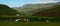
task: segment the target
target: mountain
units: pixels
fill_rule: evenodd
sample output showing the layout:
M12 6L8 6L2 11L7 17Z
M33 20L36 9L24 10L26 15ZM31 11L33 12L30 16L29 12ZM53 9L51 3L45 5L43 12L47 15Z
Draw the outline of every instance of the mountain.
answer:
M34 16L42 16L53 17L60 17L60 3L55 3L57 4L52 7L44 10L41 10L34 14Z
M0 15L15 15L19 13L15 10L6 5L2 4L0 4Z
M21 13L23 14L27 14L30 15L34 14L39 11L42 10L44 10L52 7L54 5L58 3L45 3L47 4L43 3L39 3L37 4L25 4L24 6L16 8L15 10L16 10Z

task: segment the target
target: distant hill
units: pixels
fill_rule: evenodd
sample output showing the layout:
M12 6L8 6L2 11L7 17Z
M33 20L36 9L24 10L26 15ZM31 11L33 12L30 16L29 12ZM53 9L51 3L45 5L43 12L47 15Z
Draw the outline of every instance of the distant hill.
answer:
M57 4L52 7L48 9L38 11L38 12L33 15L36 16L42 16L53 17L60 17L60 3L55 3Z
M15 15L19 13L15 10L6 5L2 4L0 4L0 15Z
M23 14L27 14L30 15L34 14L39 11L42 10L50 8L54 5L58 3L45 3L47 4L43 3L40 3L36 4L25 4L24 6L16 8L14 9Z

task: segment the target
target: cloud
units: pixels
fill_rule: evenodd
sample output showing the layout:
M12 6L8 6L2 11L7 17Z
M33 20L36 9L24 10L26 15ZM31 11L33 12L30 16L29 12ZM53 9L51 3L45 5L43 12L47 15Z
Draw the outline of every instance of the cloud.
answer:
M55 3L59 1L57 0L37 0L37 2L44 3Z
M52 3L59 2L57 0L48 0L48 2Z

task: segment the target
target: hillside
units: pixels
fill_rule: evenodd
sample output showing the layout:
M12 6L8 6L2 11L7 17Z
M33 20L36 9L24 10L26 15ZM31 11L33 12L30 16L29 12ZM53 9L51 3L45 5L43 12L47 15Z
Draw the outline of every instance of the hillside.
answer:
M6 5L2 4L0 4L0 15L16 15L18 12L15 10L11 8Z
M17 7L13 8L18 11L20 13L26 15L32 15L38 12L38 11L48 9L54 6L55 5L59 5L60 3L59 2L57 3L43 3L31 4L25 4L25 5L21 7L19 7L15 8Z
M15 8L17 7L13 8L22 14L32 15L33 14L41 10L46 9L53 6L54 5L56 4L54 3L49 3L45 4L43 3L40 3L36 4L25 4L25 5L21 7L19 7Z
M57 3L57 4L50 8L49 9L41 10L34 14L34 16L42 16L53 17L60 17L60 3Z

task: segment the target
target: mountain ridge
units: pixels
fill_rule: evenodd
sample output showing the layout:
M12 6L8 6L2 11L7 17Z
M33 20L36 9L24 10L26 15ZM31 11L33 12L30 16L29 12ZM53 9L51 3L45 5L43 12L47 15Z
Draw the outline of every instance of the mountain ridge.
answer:
M19 9L14 9L21 13L26 14L34 14L35 13L39 11L40 10L42 10L50 8L54 5L58 4L60 3L51 3L43 4L39 3L41 4L27 4L23 6L18 8ZM34 13L33 13L33 12L34 12Z

